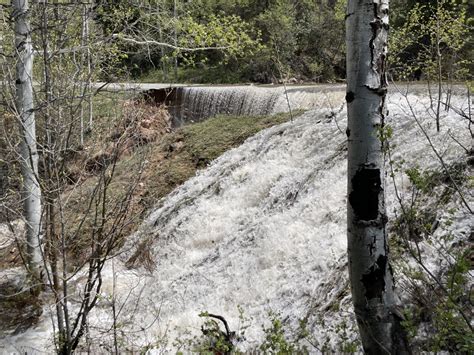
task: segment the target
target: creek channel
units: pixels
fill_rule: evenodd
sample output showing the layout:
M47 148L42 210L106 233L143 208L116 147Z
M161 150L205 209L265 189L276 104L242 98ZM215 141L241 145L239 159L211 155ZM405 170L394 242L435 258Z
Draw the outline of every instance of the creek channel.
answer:
M112 348L114 340L110 331L114 325L109 302L113 299L120 311L116 324L120 324L120 342L131 349L155 349L155 353L176 352L187 338L200 335L203 321L199 314L206 311L226 317L231 329L241 335L238 346L244 351L254 350L266 338L262 326L269 327L272 313L277 313L289 335L296 334L303 319L313 340L335 352L340 351L341 341L350 342L357 340L357 329L353 313L347 272L346 233L346 112L344 108L344 89L289 88L286 95L284 88L236 87L195 87L147 91L149 98L169 107L176 125L197 121L216 114L269 114L288 110L288 99L293 110L302 109L308 110L293 120L262 131L247 140L240 146L225 153L200 172L157 203L137 232L128 239L119 258L112 259L104 270L101 301L90 316L91 338L100 337L103 349ZM391 142L393 160L404 164L405 168L439 169L439 162L412 116L413 111L424 127L432 133L431 143L441 151L447 164L464 155L463 149L450 136L465 146L471 144L466 120L461 120L454 110L442 113L441 126L451 128L435 135L432 117L428 114L429 96L415 94L405 95L393 93L387 102L390 113L387 120L394 132ZM54 308L46 306L42 320L36 327L6 339L4 350L23 352L33 349L52 349L54 333L50 323ZM441 222L449 216L451 224L441 224L430 238L442 244L450 235L449 244L468 238L473 220L455 203L437 216ZM146 251L153 268L126 268L126 261L140 248ZM396 218L398 205L392 183L385 186L389 224ZM433 273L441 262L442 256L426 242L419 243ZM401 173L394 176L401 195L409 197L412 192L405 176ZM452 104L460 108L466 108L466 96L453 95ZM77 278L77 295L70 299L72 309L76 309L75 298L80 299L80 278Z

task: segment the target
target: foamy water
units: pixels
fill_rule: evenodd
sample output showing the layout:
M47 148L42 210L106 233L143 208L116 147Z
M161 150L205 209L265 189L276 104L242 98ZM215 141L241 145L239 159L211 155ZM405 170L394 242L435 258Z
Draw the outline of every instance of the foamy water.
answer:
M238 306L253 321L239 347L249 350L263 340L262 324L269 323L268 311L279 312L288 329L297 329L299 319L307 318L312 337L321 343L327 338L329 346L336 351L341 341L340 325L346 323L349 342L357 337L350 297L346 266L346 162L345 110L332 119L327 106L309 111L295 120L260 132L240 146L226 153L158 203L138 232L130 238L125 248L131 250L109 264L105 272L102 300L91 317L92 336L100 339L104 346L112 342L111 334L99 332L110 328L111 320L110 302L113 292L122 311L119 316L121 341L132 349L152 345L156 352L177 349L174 339L182 339L185 332L199 334L202 319L197 315L204 311L222 315L227 319L232 330L238 331L240 326ZM410 113L402 95L392 94L389 101L389 124L395 129L392 141L394 159L405 159L405 167L439 168L439 163ZM434 143L447 162L462 156L462 148L450 138L449 133L466 146L471 145L466 121L459 118L454 112L444 113L441 121L442 133L434 134L434 120L428 116L428 99L411 95L410 101L432 136ZM52 348L52 329L47 306L43 319L36 327L22 334L1 339L5 351L36 349L47 352ZM155 263L154 271L149 272L144 269L126 270L124 263L134 247L145 240ZM458 204L454 204L457 215L449 230L457 238L464 238L473 221ZM397 208L392 184L387 184L387 210L390 220ZM400 174L396 180L402 194L407 193L408 180ZM465 98L455 96L451 102L458 107L466 107ZM432 260L431 267L436 268L436 251L424 250ZM284 106L287 102L275 100L272 107ZM440 237L449 231L441 228L437 232Z

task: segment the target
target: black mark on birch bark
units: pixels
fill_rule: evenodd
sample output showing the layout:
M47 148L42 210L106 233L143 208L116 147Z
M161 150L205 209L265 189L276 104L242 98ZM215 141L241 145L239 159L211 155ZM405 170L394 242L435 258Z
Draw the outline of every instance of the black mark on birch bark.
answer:
M383 86L375 88L368 86L370 85L365 85L366 88L371 91L375 93L379 96L381 97L385 97L387 93L388 90L386 86Z
M385 105L386 95L383 95L380 102L379 109L378 107L379 114L381 118L381 128L383 131L385 124ZM382 147L382 151L384 151L385 145L386 143L384 139L382 139L381 142Z
M368 221L377 219L379 212L379 195L382 189L380 174L380 169L374 169L365 167L358 170L352 179L352 191L349 196L349 201L357 220L363 220Z
M355 97L354 93L351 91L350 91L346 93L346 97L345 98L347 103L352 103L350 102L354 101Z
M354 15L354 12L350 13L349 13L345 15L345 20L351 16Z
M377 259L377 260L369 269L367 273L363 274L362 278L362 282L364 286L365 290L365 296L367 300L370 300L376 298L382 299L382 296L385 289L385 278L387 263L387 257L381 254Z
M386 92L387 81L385 76L386 66L386 48L387 46L386 37L389 27L388 23L384 22L383 19L388 13L388 9L384 9L380 3L373 3L373 12L374 20L370 24L372 32L372 36L369 42L369 46L371 58L371 67L374 72L379 75L380 85L378 88L374 88L380 96L385 96Z
M370 255L373 255L376 250L376 236L372 236L373 239L371 243L367 245L369 246L368 247Z

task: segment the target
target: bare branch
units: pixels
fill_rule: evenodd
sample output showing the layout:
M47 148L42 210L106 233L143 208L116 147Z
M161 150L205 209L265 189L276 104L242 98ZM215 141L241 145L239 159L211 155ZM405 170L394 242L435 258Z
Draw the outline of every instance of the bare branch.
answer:
M192 52L208 50L224 50L230 48L230 46L219 46L197 47L186 47L176 46L165 42L161 42L147 39L143 40L139 40L129 37L125 37L120 34L113 34L112 37L113 38L119 39L123 41L139 45L152 45L164 47L173 49L181 51Z

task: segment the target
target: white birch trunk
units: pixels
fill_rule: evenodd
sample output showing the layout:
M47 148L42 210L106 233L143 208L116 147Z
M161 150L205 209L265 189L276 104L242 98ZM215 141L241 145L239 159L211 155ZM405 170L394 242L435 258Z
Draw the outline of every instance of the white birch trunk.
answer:
M33 65L33 55L30 29L28 0L11 0L14 22L16 57L16 109L19 117L21 138L20 150L21 160L21 171L23 180L22 195L24 202L24 214L26 222L27 260L27 265L30 273L38 283L41 279L43 264L41 246L41 192L38 177L38 158L33 97L32 73Z
M81 45L83 48L86 44L87 20L87 9L86 5L83 6L82 21L82 26ZM84 144L84 106L83 102L81 102L80 107L80 145L83 146ZM84 65L84 61L89 60L83 52L81 55L81 65ZM87 96L87 82L82 89L83 94Z
M82 62L86 64L87 71L86 72L86 77L85 90L82 90L86 96L85 100L88 105L88 127L87 131L91 131L93 127L93 106L91 92L92 59L91 55L90 44L90 27L89 23L90 11L91 11L88 4L85 4L83 9L82 26L82 41L81 39L82 46L86 48L85 55ZM84 125L84 106L85 105L81 104L81 145L83 145ZM93 8L93 4L92 2L91 8Z
M90 47L90 25L89 27L90 19L90 9L86 7L87 11L87 15L85 25L86 44L87 46L86 52L87 60L87 95L88 109L89 127L89 131L92 131L93 125L93 110L92 89L92 57ZM93 3L92 1L91 10L93 7Z
M388 258L388 246L385 226L386 220L384 196L383 143L380 139L380 134L384 124L386 91L385 62L387 52L389 0L349 0L346 23L347 59L347 93L346 97L348 109L348 239L349 268L353 301L364 351L371 354L398 353L407 353L408 349L396 310L396 301L394 291L394 282Z

